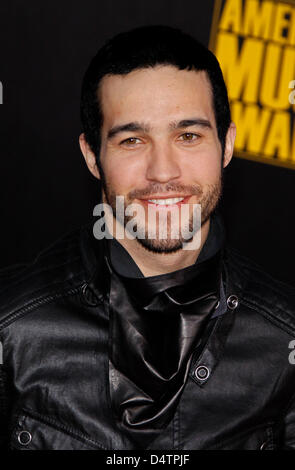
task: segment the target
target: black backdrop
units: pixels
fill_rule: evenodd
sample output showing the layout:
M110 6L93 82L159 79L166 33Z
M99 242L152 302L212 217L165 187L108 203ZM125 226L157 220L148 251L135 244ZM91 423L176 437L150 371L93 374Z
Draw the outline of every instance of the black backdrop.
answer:
M98 182L88 172L78 145L78 138L81 128L79 117L79 101L82 76L91 58L105 41L114 34L140 25L163 24L179 27L208 45L214 0L186 0L109 0L104 2L97 0L72 1L2 0L0 10L0 80L3 85L3 102L0 106L1 241L0 250L0 267L29 260L58 237L88 221L97 202ZM295 285L293 270L294 254L294 195L295 171L234 158L226 172L224 195L222 205L229 241L249 257L257 262L279 279Z

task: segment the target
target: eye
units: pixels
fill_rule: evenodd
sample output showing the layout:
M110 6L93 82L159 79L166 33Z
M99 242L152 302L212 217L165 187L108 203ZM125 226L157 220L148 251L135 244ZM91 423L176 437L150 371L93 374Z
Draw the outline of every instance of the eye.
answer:
M196 141L200 136L197 134L188 132L186 133L185 133L180 136L180 140L187 142L189 142Z
M129 137L131 138L125 139L119 143L121 144L119 145L133 146L141 142L139 138L133 137Z

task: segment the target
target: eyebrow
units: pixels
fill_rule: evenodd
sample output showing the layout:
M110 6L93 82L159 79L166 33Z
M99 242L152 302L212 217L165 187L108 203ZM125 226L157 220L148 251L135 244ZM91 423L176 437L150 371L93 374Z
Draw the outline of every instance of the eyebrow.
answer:
M145 132L149 132L151 128L149 125L135 121L136 122L130 122L125 124L119 125L113 127L108 131L107 138L111 139L120 133L125 132L139 132L137 131ZM212 129L212 126L209 120L202 118L192 118L190 119L185 119L180 121L176 121L169 124L169 129L176 129L185 128L193 126L200 126L206 128Z
M147 125L142 123L136 122L130 122L130 123L119 125L113 127L108 131L107 138L111 139L117 135L118 133L134 131L136 132L138 131L147 132L151 129Z
M189 127L194 126L200 126L206 128L212 129L212 126L209 120L202 118L193 118L191 119L185 119L178 122L173 122L168 126L172 129L176 129Z

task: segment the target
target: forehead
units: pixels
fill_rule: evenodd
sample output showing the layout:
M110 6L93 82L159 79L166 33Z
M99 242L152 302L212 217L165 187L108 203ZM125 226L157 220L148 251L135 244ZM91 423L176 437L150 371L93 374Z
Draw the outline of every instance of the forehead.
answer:
M130 120L147 120L152 124L163 123L168 120L198 115L203 118L214 120L213 104L211 86L205 71L180 70L173 66L167 65L135 70L125 75L110 75L103 77L98 91L103 117L103 125L113 125L121 121Z

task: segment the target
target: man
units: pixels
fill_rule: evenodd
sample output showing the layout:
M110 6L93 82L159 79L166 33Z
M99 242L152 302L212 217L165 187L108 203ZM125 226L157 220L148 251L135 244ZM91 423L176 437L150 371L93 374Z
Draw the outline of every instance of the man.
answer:
M81 110L84 132L80 137L80 145L89 170L102 184L103 213L98 207L95 212L99 219L62 239L40 254L32 264L22 269L3 271L0 321L3 358L1 373L1 432L3 446L16 449L289 449L295 448L295 370L289 357L289 346L295 331L295 290L274 280L255 265L227 246L221 217L216 210L221 193L223 172L233 154L235 126L231 121L226 89L218 63L213 54L192 38L173 28L156 26L137 29L117 36L107 43L92 60L83 81Z

